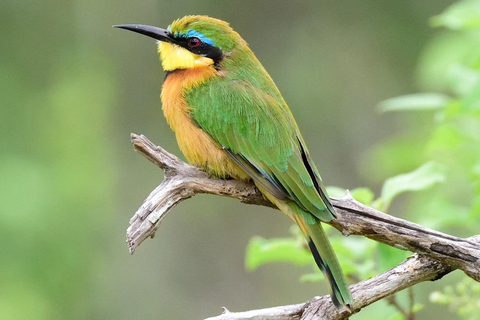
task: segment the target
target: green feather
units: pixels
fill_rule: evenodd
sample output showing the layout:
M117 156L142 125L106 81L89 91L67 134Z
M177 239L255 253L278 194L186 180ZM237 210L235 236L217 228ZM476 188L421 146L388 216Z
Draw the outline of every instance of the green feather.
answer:
M297 203L299 207L309 212L322 221L331 221L335 214L319 178L317 170L307 156L302 157L305 148L301 143L302 139L297 126L288 108L283 100L266 93L277 88L261 91L250 83L233 79L228 79L228 73L226 77L213 79L197 87L186 93L187 102L191 109L191 118L217 142L231 154L241 166L251 165L250 172L257 172L251 177L263 185L269 180L268 190L277 190L276 195L286 191L290 199ZM280 182L281 188L277 187L274 182Z
M291 206L292 210L296 211L298 214L296 217L298 223L304 233L315 260L318 266L330 283L331 295L333 303L340 309L342 305L349 309L353 301L348 286L346 283L343 273L333 250L320 222L316 219L312 219L307 213L303 212L297 207Z

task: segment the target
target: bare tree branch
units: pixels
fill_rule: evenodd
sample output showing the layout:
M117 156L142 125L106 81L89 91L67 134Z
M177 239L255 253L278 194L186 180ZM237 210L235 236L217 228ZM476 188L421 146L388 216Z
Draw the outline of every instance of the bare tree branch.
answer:
M346 235L361 235L397 248L418 253L423 256L415 255L396 267L378 276L351 286L354 301L353 310L356 312L365 306L396 292L422 281L434 280L455 269L460 269L475 280L480 282L480 236L464 239L436 231L383 213L357 202L347 193L342 199L332 199L338 217L330 224ZM199 193L205 193L231 197L246 203L274 207L270 202L266 200L253 184L213 178L195 167L187 164L160 147L156 146L145 137L133 134L131 137L135 150L165 171L165 179L149 196L131 219L127 234L127 240L131 254L148 237L152 237L166 214L180 202ZM329 297L324 296L303 304L265 309L239 313L226 312L209 320L249 319L253 320L266 319L276 320L281 319L346 319L350 313L339 313L332 304Z

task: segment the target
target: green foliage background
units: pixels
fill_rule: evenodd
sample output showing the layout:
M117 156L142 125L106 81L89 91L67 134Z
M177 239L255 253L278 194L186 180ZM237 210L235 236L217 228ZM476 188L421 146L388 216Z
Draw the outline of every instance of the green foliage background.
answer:
M277 212L211 196L198 196L176 207L158 231L154 240L148 240L130 257L123 239L129 218L162 177L161 172L133 151L129 142L129 132L142 133L171 152L180 154L174 138L161 115L159 96L163 75L152 39L110 28L115 23L139 23L164 26L186 14L207 14L228 21L244 37L275 80L294 113L326 184L354 190L357 197L390 213L459 236L478 234L480 207L480 34L480 1L321 1L215 1L211 0L145 1L7 1L0 2L0 117L1 121L0 186L0 319L200 319L217 313L223 304L233 311L300 302L328 292L323 282L298 282L298 279L319 280L310 261L288 220ZM415 288L417 302L423 304L418 319L475 319L480 290L457 271L436 283L424 283ZM351 276L362 279L379 273L404 259L409 254L358 238L340 238L331 234L340 259ZM254 272L244 270L245 246L276 244L284 255L270 260L294 260L300 267L279 263L259 266L262 262L247 264ZM397 311L383 302L365 309L353 319L398 319Z

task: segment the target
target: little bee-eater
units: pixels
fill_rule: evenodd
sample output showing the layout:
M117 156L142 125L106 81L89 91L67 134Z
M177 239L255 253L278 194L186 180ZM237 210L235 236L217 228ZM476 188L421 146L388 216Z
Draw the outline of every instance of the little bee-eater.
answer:
M352 298L339 264L320 222L328 222L336 218L334 209L292 114L274 82L242 37L225 22L205 16L187 16L175 21L166 29L143 25L120 25L114 26L142 34L158 40L158 48L163 68L167 74L162 88L161 97L164 115L175 134L180 148L189 162L219 178L232 178L244 181L252 180L261 192L284 213L299 226L305 236L316 263L330 284L332 300L336 307L350 309Z

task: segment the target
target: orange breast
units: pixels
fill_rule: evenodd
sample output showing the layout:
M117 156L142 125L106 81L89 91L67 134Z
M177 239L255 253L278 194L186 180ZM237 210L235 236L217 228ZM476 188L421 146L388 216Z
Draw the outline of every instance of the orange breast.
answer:
M185 100L184 92L192 88L213 77L221 76L213 67L198 67L189 69L175 71L169 74L163 85L161 97L162 101L162 108L168 123L176 135L178 145L185 156L188 162L197 166L218 177L231 177L242 180L247 180L251 178L230 158L227 153L217 146L210 136L192 122L189 113L190 109Z

